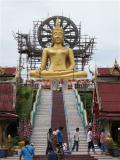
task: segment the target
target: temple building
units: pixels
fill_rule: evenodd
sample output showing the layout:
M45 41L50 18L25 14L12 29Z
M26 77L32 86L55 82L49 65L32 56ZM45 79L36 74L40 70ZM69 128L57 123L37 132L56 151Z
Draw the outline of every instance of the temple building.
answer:
M6 140L8 134L14 133L15 134L16 132L16 122L17 118L16 109L16 78L15 80L16 72L16 68L14 67L8 67L4 68L0 67L0 145L2 146ZM12 136L14 136L13 134ZM14 129L14 132L13 131Z
M105 128L106 131L111 133L112 136L115 141L120 143L120 66L118 65L116 59L114 65L112 68L96 68L95 79L95 85L93 97L93 113L94 125L95 123L97 127L96 128L98 129Z

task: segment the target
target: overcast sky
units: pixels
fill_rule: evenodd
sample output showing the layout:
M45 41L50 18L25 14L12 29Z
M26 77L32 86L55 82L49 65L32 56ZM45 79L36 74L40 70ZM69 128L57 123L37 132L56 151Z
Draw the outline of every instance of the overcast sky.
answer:
M17 47L17 42L13 39L12 31L16 33L18 29L23 33L29 33L29 31L32 31L33 25L33 21L41 20L45 20L49 17L57 15L62 15L66 17L70 17L77 26L81 21L82 27L82 34L86 34L92 37L96 37L96 43L97 41L95 53L93 56L93 60L90 63L91 67L98 66L112 66L115 58L117 59L120 65L120 0L62 0L0 0L0 66L16 66L18 58Z

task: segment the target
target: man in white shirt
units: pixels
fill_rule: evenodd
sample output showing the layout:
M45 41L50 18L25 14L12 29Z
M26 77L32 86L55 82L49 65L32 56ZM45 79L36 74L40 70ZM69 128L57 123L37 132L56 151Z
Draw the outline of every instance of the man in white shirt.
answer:
M79 128L76 128L76 130L74 134L74 143L72 149L73 152L76 147L76 152L78 152L79 145L79 141L80 135L79 136L80 132L79 134Z
M91 147L92 149L95 154L95 150L94 146L93 141L92 128L89 128L89 130L87 134L87 138L88 148L88 154L89 154Z
M62 83L60 83L59 86L59 90L61 93L62 89Z

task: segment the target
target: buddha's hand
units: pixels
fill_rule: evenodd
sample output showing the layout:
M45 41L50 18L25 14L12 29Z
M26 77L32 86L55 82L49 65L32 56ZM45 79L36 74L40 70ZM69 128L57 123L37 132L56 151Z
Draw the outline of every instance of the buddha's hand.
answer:
M41 70L41 66L37 69L40 70Z
M39 68L38 71L39 75L41 75L41 68Z

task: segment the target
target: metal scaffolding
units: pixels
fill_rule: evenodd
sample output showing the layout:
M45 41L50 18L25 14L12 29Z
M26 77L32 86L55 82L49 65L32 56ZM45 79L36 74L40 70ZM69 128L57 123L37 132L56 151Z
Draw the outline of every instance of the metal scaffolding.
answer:
M51 38L52 30L55 24L55 21L58 16L52 16L54 17L50 17L43 21L33 21L33 28L32 33L27 34L19 33L21 32L16 33L16 37L18 45L19 61L18 68L20 76L21 77L25 76L24 77L28 80L28 76L29 70L33 69L37 69L41 63L41 59L42 53L43 48L52 46L51 45ZM80 70L84 70L85 66L88 64L92 57L95 46L95 38L91 38L87 35L82 35L81 32L81 24L77 25L75 25L73 21L69 18L63 16L59 16L61 20L61 26L63 27L64 33L64 41L65 47L68 47L73 48L74 55L75 61L76 64L75 69Z

